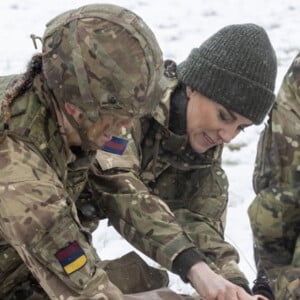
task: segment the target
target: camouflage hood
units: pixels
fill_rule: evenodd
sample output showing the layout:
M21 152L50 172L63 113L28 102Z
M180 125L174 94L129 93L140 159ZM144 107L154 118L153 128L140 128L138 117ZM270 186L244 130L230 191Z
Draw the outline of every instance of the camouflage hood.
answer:
M135 14L121 7L105 4L86 5L78 9L69 11L58 16L48 23L43 39L43 73L48 86L52 91L60 107L67 101L78 107L87 113L89 119L93 121L97 120L100 114L112 112L120 115L133 116L139 116L150 113L156 104L155 100L160 98L160 90L157 85L162 73L162 53L152 32L144 22Z

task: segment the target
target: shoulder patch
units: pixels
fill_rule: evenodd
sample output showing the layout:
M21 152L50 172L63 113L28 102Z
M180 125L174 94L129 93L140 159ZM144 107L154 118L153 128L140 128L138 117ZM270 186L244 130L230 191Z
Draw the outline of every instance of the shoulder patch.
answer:
M87 258L83 250L76 240L75 242L70 243L67 247L60 249L55 255L58 260L62 266L65 272L65 273L69 275L83 267L86 263L87 262Z
M126 148L128 141L127 139L122 138L114 136L113 136L111 140L105 143L105 144L102 148L102 150L111 153L121 155L123 154Z

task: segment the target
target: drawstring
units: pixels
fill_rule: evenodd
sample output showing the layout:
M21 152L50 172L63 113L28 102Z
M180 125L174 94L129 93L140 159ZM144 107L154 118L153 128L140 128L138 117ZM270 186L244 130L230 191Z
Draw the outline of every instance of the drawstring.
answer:
M42 42L42 38L35 35L36 34L31 34L30 37L32 39L34 46L35 49L38 49L37 45L36 40L40 40L41 44Z

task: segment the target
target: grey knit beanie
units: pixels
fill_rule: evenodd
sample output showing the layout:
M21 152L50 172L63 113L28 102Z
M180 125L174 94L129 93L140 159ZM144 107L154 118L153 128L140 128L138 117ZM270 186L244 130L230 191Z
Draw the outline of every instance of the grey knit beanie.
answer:
M219 103L228 109L240 114L249 119L255 124L260 124L270 110L275 98L274 93L274 89L277 70L277 64L275 52L266 32L263 28L254 24L236 24L224 27L205 41L199 48L194 48L186 60L179 64L177 69L178 79L186 85L199 92L210 99Z

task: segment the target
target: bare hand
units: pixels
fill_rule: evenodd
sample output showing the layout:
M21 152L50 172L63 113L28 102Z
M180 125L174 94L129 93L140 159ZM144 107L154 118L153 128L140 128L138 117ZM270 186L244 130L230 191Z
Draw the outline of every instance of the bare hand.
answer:
M191 267L187 275L187 276L193 286L199 294L203 299L208 300L269 300L261 296L252 296L247 293L244 289L232 283L221 276L212 271L208 265L204 262L200 262Z

